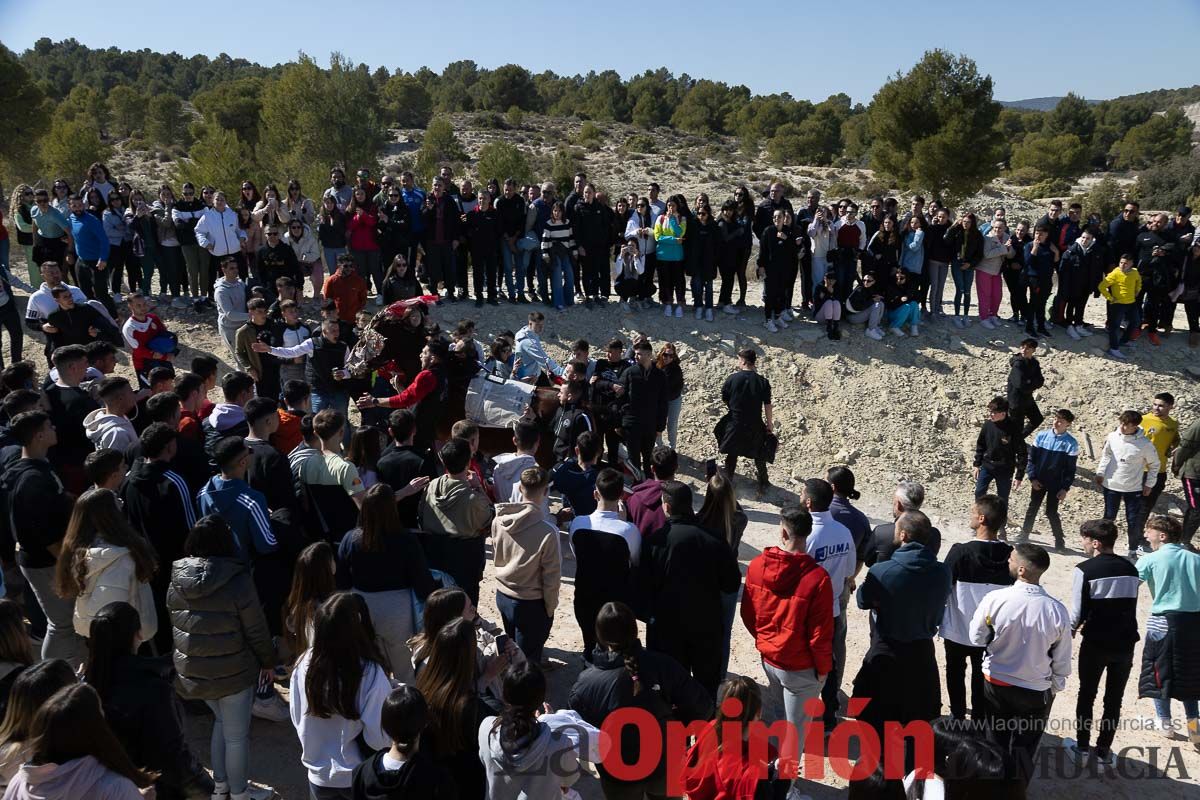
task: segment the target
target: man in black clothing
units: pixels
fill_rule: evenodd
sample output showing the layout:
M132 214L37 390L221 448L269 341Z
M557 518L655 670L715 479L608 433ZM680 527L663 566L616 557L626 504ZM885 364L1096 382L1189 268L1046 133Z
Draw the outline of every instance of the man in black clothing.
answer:
M209 459L210 469L215 473L218 467L214 454L214 448L219 441L227 437L235 436L245 439L249 434L249 427L245 419L244 406L254 395L255 384L253 377L244 372L231 372L221 378L221 385L224 402L216 404L211 414L200 423L204 436L204 447Z
M414 447L413 442L416 425L416 416L410 409L392 411L388 418L388 428L392 441L383 451L377 463L377 472L380 482L388 485L396 492L408 486L416 479L423 479L426 483L437 475L437 467L429 451ZM402 524L411 529L419 528L418 508L421 494L417 492L398 501L398 510Z
M48 315L46 323L42 325L42 329L49 337L54 348L72 345L87 345L93 342L102 340L123 342L117 329L94 307L89 304L76 304L69 287L59 285L50 291L59 307Z
M525 201L517 190L516 180L511 177L505 180L502 196L497 199L495 206L499 218L501 234L500 251L504 274L505 287L509 303L525 302L524 288L525 282L525 253L517 249L517 241L523 237L526 215L526 206Z
M616 388L622 373L629 363L624 357L624 344L619 338L608 342L606 357L597 360L589 383L590 395L590 406L597 428L603 439L607 457L608 466L619 470L618 450L621 439L619 432L621 403Z
M3 511L10 524L18 546L17 563L46 617L48 624L41 650L42 659L63 658L74 667L79 667L84 653L84 641L73 629L74 600L61 598L54 589L57 560L71 515L71 498L64 490L64 486L47 461L47 455L57 443L56 427L50 415L40 411L29 411L18 415L11 423L12 433L22 446L21 458L9 467L0 478L7 507Z
M87 354L82 346L67 346L54 351L52 358L59 377L57 381L45 390L48 412L56 430L56 445L49 451L49 461L68 491L80 495L87 487L87 481L82 469L82 461L94 448L85 431L83 418L100 406L88 391L80 386L87 370Z
M900 546L895 537L895 522L903 513L911 511L919 511L925 499L925 491L922 485L916 482L906 480L898 483L893 498L892 516L894 521L878 525L872 531L867 547L859 555L865 566L870 567L876 563L889 560ZM940 551L941 537L939 529L931 525L928 539L923 544L936 558Z
M761 498L769 485L767 466L763 451L773 430L773 411L770 382L756 371L757 352L746 347L738 354L739 370L727 378L722 388L722 401L728 406L728 412L717 425L716 432L720 452L726 455L724 466L727 477L734 480L738 457L746 457L754 460L757 474L757 494Z
M611 234L604 211L605 207L595 199L595 186L589 183L582 188L582 200L567 214L574 230L585 297L585 305L590 308L593 302L598 302L609 297L611 293L611 271L609 239Z
M761 239L763 231L773 224L773 217L776 210L784 209L790 216L793 211L790 201L786 199L784 187L780 182L776 181L771 184L766 198L757 206L752 226L752 231L756 239Z
M1034 397L1034 392L1044 386L1044 380L1039 361L1035 356L1038 345L1037 339L1026 338L1021 341L1018 354L1013 357L1010 363L1011 367L1007 382L1007 403L1009 415L1016 421L1022 439L1026 438L1033 432L1039 428L1044 419Z
M1122 212L1109 223L1108 230L1107 244L1114 254L1134 253L1136 249L1136 242L1139 231L1139 216L1140 208L1138 203L1134 201L1126 201L1123 206Z
M644 556L650 563L643 566L650 588L652 615L647 627L647 647L673 656L714 698L721 679L722 637L721 595L738 591L741 578L737 560L725 541L697 524L693 512L693 494L687 485L677 481L666 481L662 486L663 509L668 518L668 525L656 544L650 546Z
M553 426L556 438L553 449L556 462L561 462L569 459L573 456L577 439L581 433L596 430L591 416L582 404L587 385L581 380L572 380L559 386L559 406Z
M409 253L412 227L410 211L403 199L400 186L393 184L386 188L385 200L378 208L379 217L377 226L378 240L380 247L380 262L385 272L397 255L404 255L407 261ZM409 261L411 268L415 269L415 261Z
M1039 226L1045 226L1049 232L1049 241L1053 247L1058 248L1058 244L1062 227L1067 218L1062 213L1062 200L1054 199L1049 204L1047 213L1035 223L1035 228Z
M996 493L1007 505L1012 489L1019 489L1023 473L1016 470L1026 464L1027 452L1026 444L1018 421L1008 416L1009 406L1004 397L995 397L988 404L989 419L983 425L977 438L974 461L973 476L976 480L975 497L979 498L986 494L990 484L994 479L996 486Z
M289 277L299 286L303 287L303 278L296 255L290 244L282 240L282 230L277 226L271 225L266 228L266 244L258 249L256 254L254 274L249 288L257 287L262 289L269 303L276 299L276 280L281 277Z
M253 457L246 478L251 487L265 495L269 512L289 511L295 514L298 504L291 471L286 456L269 443L270 438L279 428L278 404L275 400L256 396L246 403L244 409L250 432L245 441Z
M621 426L630 461L634 467L648 475L656 436L666 428L668 400L665 374L655 365L652 344L643 338L634 345L635 363L624 370L618 382L619 394L624 404L621 419Z
M431 192L425 199L422 209L422 221L424 230L425 275L430 294L438 294L438 282L444 283L446 300L453 302L457 300L454 290L456 275L455 254L459 245L461 211L455 201L447 192L446 181L439 177L434 179ZM468 288L464 285L461 289L465 293Z
M154 422L140 434L141 458L131 461L130 470L120 488L120 495L130 522L154 547L160 565L168 565L183 557L183 544L196 521L192 491L182 476L171 469L171 463L176 457L179 438L175 428L165 422ZM172 645L172 628L165 601L171 569L159 568L150 583L160 626L154 640L156 650L160 653L169 653Z
M1138 640L1137 605L1140 580L1137 568L1128 560L1115 554L1114 549L1118 534L1117 526L1110 520L1089 520L1081 526L1082 548L1088 559L1075 566L1070 607L1072 633L1081 637L1078 666L1080 684L1076 710L1078 740L1074 749L1076 755L1082 757L1088 754L1094 724L1093 707L1102 674L1107 672L1102 714L1093 755L1098 763L1108 766L1115 763L1111 747L1119 722L1122 698L1132 668L1135 644Z
M1174 308L1169 296L1178 284L1181 268L1177 243L1167 232L1168 217L1164 212L1153 216L1144 230L1139 233L1136 242L1137 267L1142 279L1142 285L1145 296L1143 311L1143 327L1151 343L1156 346L1161 344L1157 334L1158 329L1168 330L1171 326Z

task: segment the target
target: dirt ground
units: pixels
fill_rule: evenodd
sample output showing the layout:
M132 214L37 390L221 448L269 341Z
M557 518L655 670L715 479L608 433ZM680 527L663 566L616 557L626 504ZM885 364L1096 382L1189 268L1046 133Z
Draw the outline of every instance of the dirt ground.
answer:
M549 315L544 339L553 357L565 356L570 342L581 336L600 347L615 334L627 340L636 332L646 333L656 345L671 339L679 346L686 384L678 441L685 479L700 490L704 459L717 455L711 429L720 415L719 387L736 363L733 354L744 345L760 349L760 370L772 381L781 447L770 474L775 487L763 502L752 501L749 483L740 484L750 522L739 553L743 565L774 541L778 507L796 499L797 482L839 463L851 464L864 497L858 505L877 521L889 515L891 489L901 476L923 482L927 491L926 510L944 535L943 556L953 542L969 538L964 519L972 499L971 456L987 399L1003 391L1010 357L1022 334L1015 328L959 330L947 324L923 326L920 337L871 341L854 325L839 343L827 341L814 323L802 322L774 335L762 328L757 285L751 284L748 311L733 318L718 312L716 322L664 318L659 310L623 315L616 306ZM1051 595L1068 600L1073 566L1079 561L1078 523L1102 513L1101 497L1090 481L1104 439L1123 407L1146 409L1154 392L1172 391L1178 399L1175 415L1184 427L1200 414L1196 354L1178 332L1157 349L1141 342L1125 364L1103 357L1101 335L1073 343L1058 329L1039 352L1048 385L1038 395L1043 412L1066 405L1077 413L1075 432L1082 446L1078 481L1062 507L1071 552L1055 555L1044 582ZM1196 798L1200 756L1186 741L1169 742L1137 727L1152 716L1150 701L1137 699L1134 679L1125 691L1123 711L1127 726L1117 733L1115 747L1122 756L1120 771L1109 776L1037 778L1030 787L1032 797L1099 798ZM250 769L253 779L274 787L285 800L307 798L297 739L290 724L253 721ZM547 654L562 665L549 674L551 704L562 707L580 666L581 638L572 614L573 562L565 562L562 596ZM213 353L228 365L233 361L215 330L215 317L163 307L157 311L181 338L183 367L197 353ZM460 304L444 306L435 312L444 329L462 317L476 318L481 339L523 325L527 306L475 307ZM1052 708L1052 732L1043 739L1050 757L1062 757L1054 746L1071 734L1078 681L1072 677ZM735 622L730 670L766 685L753 642L739 622ZM867 614L853 607L849 613L848 658L842 688L848 690L868 645ZM801 790L815 798L841 796L846 784L828 769L823 781L801 781ZM209 716L188 717L188 737L202 760L208 763ZM1172 478L1158 510L1178 514L1182 505L1178 481ZM497 621L490 566L482 589L481 614ZM41 337L27 335L24 356L41 364ZM586 800L600 798L598 783L590 778L577 787ZM1028 497L1025 486L1013 498L1014 518L1022 517ZM1102 324L1103 303L1092 301L1087 319ZM1032 538L1047 545L1050 534L1041 518ZM1139 619L1149 614L1149 599L1144 591L1139 603ZM782 715L773 698L765 710L768 720ZM132 375L127 356L121 355L121 372ZM13 273L26 274L18 254ZM1187 330L1181 309L1176 330Z

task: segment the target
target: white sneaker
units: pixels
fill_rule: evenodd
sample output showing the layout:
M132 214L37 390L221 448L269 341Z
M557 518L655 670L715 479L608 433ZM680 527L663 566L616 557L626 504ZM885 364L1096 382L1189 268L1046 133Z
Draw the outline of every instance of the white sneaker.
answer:
M905 338L905 333L901 328L897 327L893 327L889 330L893 335L899 338Z
M866 336L874 340L882 340L884 336L883 332L877 328L869 328L865 332Z
M621 306L622 310L626 313L630 313L631 309L630 305L628 301L622 301Z
M909 335L915 337L919 335L919 326L916 324L911 324Z
M673 314L673 307L669 304L664 304L664 311L663 313L664 317L671 317Z
M789 323L781 316L776 318L776 324L781 328L785 329L789 327Z
M722 309L723 313L731 315L737 315L738 311L737 307L731 304L726 304Z
M781 315L781 319L786 322L794 321L795 315L790 308L784 310Z
M1076 332L1081 338L1085 338L1094 335L1094 331L1089 330L1081 325L1075 327Z
M964 327L962 318L958 315L954 315L951 319L952 324L956 327L960 328Z
M383 298L381 294L377 294L375 298L375 306L383 306Z
M113 292L111 296L115 304L119 304L123 302L123 295L119 292Z
M684 311L684 304L680 304L675 306L674 311L674 318L682 318Z
M994 330L995 327L990 318L985 318L980 321L980 325L985 328L989 330Z
M714 314L713 309L709 308L705 310L704 317L707 322L714 322Z
M1073 340L1077 341L1081 338L1075 327L1070 325L1066 327L1066 331L1069 337Z
M279 696L273 693L270 698L255 698L252 709L252 716L274 722L284 722L290 719L289 709Z
M694 310L694 318L697 320L701 320L703 317L703 309L697 305Z
M771 333L776 333L780 330L776 325L774 320L767 320L764 327Z
M1111 357L1120 360L1127 360L1127 356L1118 349L1111 349L1106 352Z

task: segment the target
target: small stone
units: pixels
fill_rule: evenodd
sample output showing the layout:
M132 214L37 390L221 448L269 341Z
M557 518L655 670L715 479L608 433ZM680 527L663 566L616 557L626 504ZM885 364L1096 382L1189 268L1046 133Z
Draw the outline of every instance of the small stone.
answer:
M950 400L955 400L959 398L959 392L954 390L945 390L943 393L946 398Z
M1190 366L1186 368L1187 373L1192 377L1196 379L1200 379L1200 367L1194 366Z

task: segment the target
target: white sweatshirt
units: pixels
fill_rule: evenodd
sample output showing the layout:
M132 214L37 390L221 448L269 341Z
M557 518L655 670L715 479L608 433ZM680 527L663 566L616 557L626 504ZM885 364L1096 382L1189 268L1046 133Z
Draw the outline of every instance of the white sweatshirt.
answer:
M980 603L971 621L969 632L973 645L986 648L983 663L984 675L998 682L1037 691L1050 689L1056 693L1064 689L1071 670L1070 614L1064 604L1049 595L1042 586L1019 580L1014 585L988 593Z
M1103 487L1111 491L1120 492L1142 491L1143 486L1153 486L1161 467L1160 460L1156 448L1140 430L1131 435L1125 435L1118 430L1109 434L1105 442L1096 472L1104 479Z

